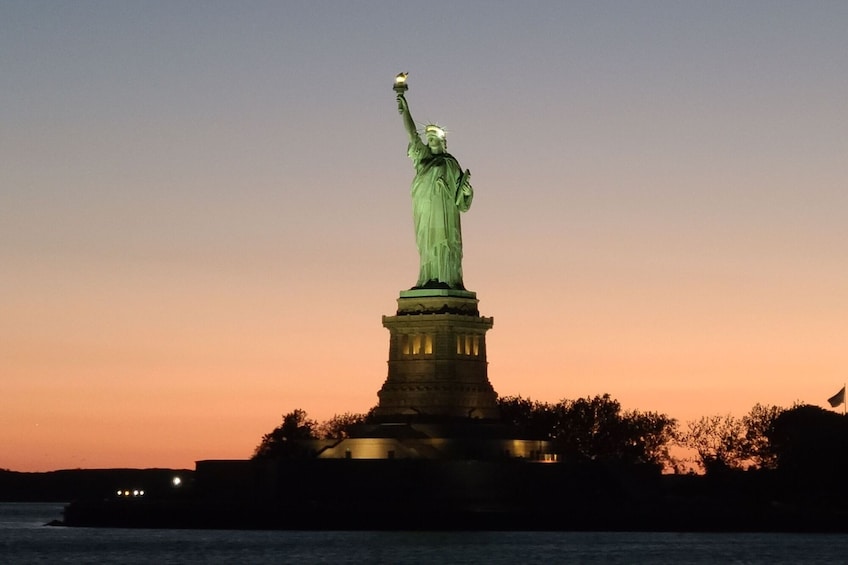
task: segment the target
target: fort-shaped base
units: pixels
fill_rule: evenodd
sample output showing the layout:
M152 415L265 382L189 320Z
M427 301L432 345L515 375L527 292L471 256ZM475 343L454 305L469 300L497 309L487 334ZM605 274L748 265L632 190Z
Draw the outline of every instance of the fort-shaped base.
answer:
M390 331L390 341L387 379L378 394L380 402L374 414L380 421L389 421L395 418L406 420L413 417L430 420L434 417L488 419L498 419L497 396L488 379L485 334L493 326L493 319L479 316L477 295L470 291L450 289L415 289L400 292L396 316L383 316L383 325Z

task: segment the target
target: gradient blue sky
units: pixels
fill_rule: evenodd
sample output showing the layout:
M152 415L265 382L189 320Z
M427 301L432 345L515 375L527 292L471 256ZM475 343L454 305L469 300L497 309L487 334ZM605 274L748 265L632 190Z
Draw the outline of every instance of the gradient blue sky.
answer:
M820 405L848 379L848 2L834 2L118 2L1 1L0 6L0 406L0 467L22 470L117 466L188 466L203 458L245 457L283 413L299 406L318 418L370 408L385 377L388 335L379 318L393 312L398 291L414 284L417 272L408 190L412 172L391 86L396 72L410 71L409 103L417 122L437 121L449 129L449 149L474 173L475 203L463 219L466 285L479 294L481 312L496 319L488 338L490 378L498 393L552 401L609 392L627 408L662 411L683 421L712 413L742 414L756 402L788 406L798 399Z

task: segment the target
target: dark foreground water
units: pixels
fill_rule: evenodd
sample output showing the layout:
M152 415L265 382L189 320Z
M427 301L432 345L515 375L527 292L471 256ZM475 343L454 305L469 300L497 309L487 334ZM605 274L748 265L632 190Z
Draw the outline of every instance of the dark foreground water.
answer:
M249 563L253 564L276 563L622 563L844 563L848 558L848 534L766 534L553 532L330 532L174 530L147 530L46 527L44 523L61 517L62 504L0 503L0 563L174 563Z

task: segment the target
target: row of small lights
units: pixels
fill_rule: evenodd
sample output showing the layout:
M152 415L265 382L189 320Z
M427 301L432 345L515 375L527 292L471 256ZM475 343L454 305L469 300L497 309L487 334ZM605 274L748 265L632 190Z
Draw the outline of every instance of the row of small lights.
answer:
M129 490L122 490L118 489L116 493L119 497L123 496L124 497L137 497L144 496L145 492L142 490L136 489L131 491Z
M140 497L145 495L145 491L140 489L128 490L124 490L120 489L116 491L117 497ZM182 483L181 477L175 476L172 480L172 485L175 487L179 487Z

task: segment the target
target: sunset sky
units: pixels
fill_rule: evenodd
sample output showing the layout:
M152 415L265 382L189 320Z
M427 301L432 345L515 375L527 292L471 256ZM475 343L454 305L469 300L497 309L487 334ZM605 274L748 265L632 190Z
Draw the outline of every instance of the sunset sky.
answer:
M495 326L487 336L490 380L498 393L549 401L609 393L626 408L664 412L682 422L715 413L741 415L757 402L789 406L798 400L821 406L848 381L848 2L832 1L602 2L147 1L143 2L0 0L0 468L34 471L82 467L190 467L199 459L245 458L285 412L302 407L315 419L370 409L386 376L388 337L380 316L394 314L398 292L415 284L418 270L408 191L413 172L391 82L396 72L409 71L411 115L421 124L436 121L448 129L449 149L473 174L475 201L463 220L465 282Z

